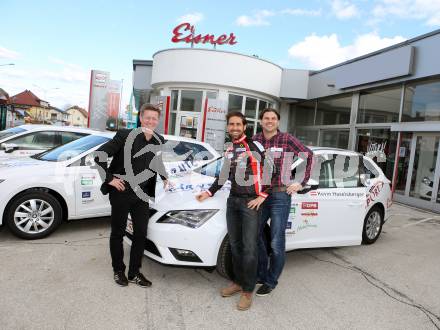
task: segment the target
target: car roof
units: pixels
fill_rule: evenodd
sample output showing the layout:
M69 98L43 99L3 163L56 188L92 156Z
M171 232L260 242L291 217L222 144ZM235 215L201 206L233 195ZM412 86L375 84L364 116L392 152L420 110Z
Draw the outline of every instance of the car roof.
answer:
M16 126L17 128L21 128L26 130L27 131L43 131L47 130L56 131L66 131L82 133L86 133L90 134L94 132L105 132L94 129L81 127L71 126L61 126L53 125L31 124L23 124L25 125Z
M348 155L359 156L361 156L361 154L355 151L346 149L337 148L325 147L309 146L308 148L314 153L340 153Z

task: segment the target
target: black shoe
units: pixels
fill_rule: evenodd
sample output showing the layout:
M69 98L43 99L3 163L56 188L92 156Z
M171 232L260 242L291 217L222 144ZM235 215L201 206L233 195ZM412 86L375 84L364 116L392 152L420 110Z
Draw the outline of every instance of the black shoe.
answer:
M142 273L138 273L137 275L128 277L128 281L131 283L134 283L142 287L149 287L153 284L151 282L144 277Z
M264 284L257 290L256 295L259 296L265 296L270 294L270 293L273 289L266 284Z
M128 280L123 271L118 271L120 272L114 272L114 279L115 283L119 285L120 286L128 286Z

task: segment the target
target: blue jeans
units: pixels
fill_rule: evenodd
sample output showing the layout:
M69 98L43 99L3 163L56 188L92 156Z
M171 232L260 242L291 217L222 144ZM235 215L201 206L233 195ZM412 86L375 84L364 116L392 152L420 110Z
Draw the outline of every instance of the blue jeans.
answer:
M227 211L226 216L228 233L231 247L233 268L233 281L242 287L243 291L248 292L252 292L256 284L258 259L258 242L259 222L258 222L260 211L250 209L246 206L248 202L255 198L237 197L229 196L227 203Z
M259 239L258 244L259 251L258 264L258 280L274 289L278 283L278 279L283 269L285 262L285 232L288 220L291 201L291 196L284 192L272 192L263 204L262 213L260 219ZM270 228L270 241L271 253L268 257L266 237L264 231L265 226L269 218L271 219Z

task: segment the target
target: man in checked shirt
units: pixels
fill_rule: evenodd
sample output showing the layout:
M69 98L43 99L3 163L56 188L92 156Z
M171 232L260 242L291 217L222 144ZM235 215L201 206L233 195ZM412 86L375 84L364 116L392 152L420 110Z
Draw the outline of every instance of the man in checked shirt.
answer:
M262 205L262 214L260 220L259 243L258 282L263 284L257 291L256 296L267 296L276 286L280 275L283 269L285 261L285 233L291 205L291 195L303 189L310 177L313 158L313 153L291 134L278 131L280 116L276 109L267 108L262 111L259 116L262 128L262 132L255 135L252 139L262 144L266 151L266 159L272 159L274 166L271 179L267 177L263 178L263 184L270 185L271 192L269 196ZM307 159L305 174L303 178L292 178L291 167L295 156ZM270 226L270 244L272 251L270 257L268 256L264 231L265 226L269 218L271 219Z

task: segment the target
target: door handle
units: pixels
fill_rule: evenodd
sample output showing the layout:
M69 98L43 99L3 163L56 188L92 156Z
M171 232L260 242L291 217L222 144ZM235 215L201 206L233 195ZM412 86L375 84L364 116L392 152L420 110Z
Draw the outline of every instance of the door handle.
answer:
M348 203L348 206L360 206L364 203L360 202L351 202L353 203Z

